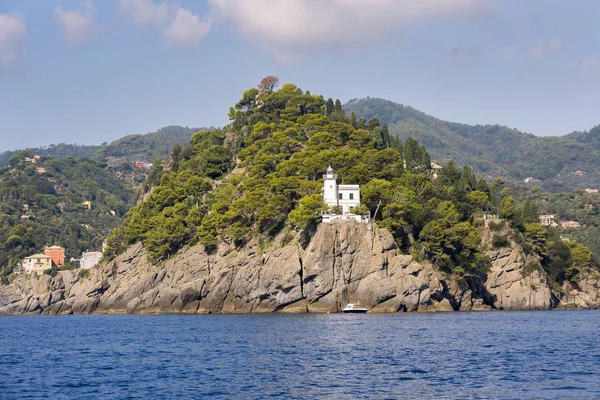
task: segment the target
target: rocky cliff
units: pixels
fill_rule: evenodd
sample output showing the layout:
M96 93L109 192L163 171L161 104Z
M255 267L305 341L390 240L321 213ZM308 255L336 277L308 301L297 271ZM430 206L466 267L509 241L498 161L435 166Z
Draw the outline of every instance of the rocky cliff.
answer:
M480 281L465 282L446 275L429 263L418 263L409 256L400 253L390 233L372 224L345 223L320 224L308 245L304 249L296 242L285 244L282 236L264 251L254 242L241 249L222 243L214 254L208 254L202 245L193 246L162 265L150 265L142 244L131 247L127 252L108 264L92 269L89 276L83 277L76 271L60 271L57 276L21 275L8 286L0 286L0 314L36 313L41 314L95 313L170 313L333 312L341 310L348 302L357 302L374 312L475 310L502 309L598 308L600 302L598 295L598 277L591 275L574 286L569 283L561 300L552 294L544 274L538 271L527 274L523 271L528 259L521 247L514 243L507 248L487 251L492 263L486 278Z

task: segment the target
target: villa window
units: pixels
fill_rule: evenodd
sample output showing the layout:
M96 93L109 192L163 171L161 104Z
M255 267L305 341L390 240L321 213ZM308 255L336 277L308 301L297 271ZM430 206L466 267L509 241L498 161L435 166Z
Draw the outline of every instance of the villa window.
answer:
M353 193L350 193L349 195L349 199L352 200L354 199Z
M338 194L338 199L341 200L343 199L343 194L341 193Z

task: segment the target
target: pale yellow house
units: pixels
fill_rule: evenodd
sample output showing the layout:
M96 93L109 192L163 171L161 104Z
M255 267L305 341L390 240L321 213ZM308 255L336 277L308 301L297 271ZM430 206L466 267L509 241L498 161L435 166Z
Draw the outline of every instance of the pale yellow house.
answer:
M89 211L92 207L92 203L90 201L86 201L82 203L83 207L87 208Z
M43 274L45 270L52 268L52 257L48 256L44 254L34 254L36 255L29 256L23 260L22 267L24 271L29 272L34 272L39 275Z

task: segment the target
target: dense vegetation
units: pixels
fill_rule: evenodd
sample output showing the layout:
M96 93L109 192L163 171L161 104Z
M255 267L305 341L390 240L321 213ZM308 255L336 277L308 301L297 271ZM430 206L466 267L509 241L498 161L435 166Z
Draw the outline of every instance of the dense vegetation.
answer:
M600 126L586 132L577 132L561 137L537 137L498 125L471 125L442 121L412 108L385 100L373 98L351 100L344 107L345 111L367 118L376 118L389 125L390 134L403 140L410 136L420 141L431 153L434 160L440 163L450 159L460 165L471 165L475 172L489 178L500 176L509 179L521 181L529 177L540 180L540 184L545 190L554 192L591 187L600 187Z
M536 223L537 212L531 204L519 205L499 180L490 185L482 179L477 179L468 166L459 170L449 161L436 180L432 178L429 155L423 146L410 136L403 142L389 135L388 126L375 119L356 118L354 113L346 115L340 102L307 93L289 83L275 91L275 80L244 92L242 99L230 110L231 125L219 130L197 132L186 147L176 147L148 200L131 210L123 223L108 239L107 257L113 258L135 242L143 242L153 263L164 260L188 245L200 242L210 250L222 240L240 246L256 238L262 243L267 243L280 233L291 241L299 231L301 240L312 232L326 208L321 196L322 174L330 164L335 169L341 182L361 185L362 204L354 212L370 215L379 225L390 229L401 248L419 259L432 261L443 271L465 279L484 273L489 264L480 245L481 235L473 214L498 211L511 224L510 239L520 242L528 252L540 254L542 262L529 268L545 268L556 282L576 276L572 269L574 256L568 246L564 255L562 242ZM507 237L495 240L495 247L508 244Z
M133 161L137 160L141 161L146 160L152 161L156 158L163 159L167 157L175 145L184 145L188 143L192 135L199 129L177 126L169 126L161 129L156 132L143 135L130 135L103 146L94 153L93 158L101 161L107 157L113 157L124 158L129 161Z
M117 140L111 143L105 143L91 146L71 144L61 144L31 149L34 155L52 156L56 159L63 159L68 157L79 158L88 158L103 162L108 157L119 158L118 162L131 161L151 161L156 158L163 159L169 155L174 145L187 145L192 135L199 129L177 126L169 126L161 129L156 132L143 135L130 135ZM21 150L4 152L0 154L0 165L6 165L11 157L21 152Z
M595 254L595 258L600 262L600 194L596 193L587 193L584 191L575 191L568 193L563 193L553 194L544 192L538 187L531 188L513 187L512 190L517 198L524 202L528 201L538 210L540 214L550 214L554 215L557 222L564 221L578 221L582 227L575 229L563 229L559 226L558 230L564 239L572 239L585 245Z
M117 168L109 168L104 164L84 158L79 160L69 157L60 161L50 156L44 156L34 162L32 151L24 151L12 156L8 161L8 165L0 168L0 275L5 276L10 274L18 263L26 256L43 251L46 245L60 245L65 247L67 260L73 257L78 258L84 250L101 250L104 238L121 223L124 215L132 205L135 199L134 183L145 179L141 171L135 171L127 164ZM86 201L91 201L91 210L83 206Z

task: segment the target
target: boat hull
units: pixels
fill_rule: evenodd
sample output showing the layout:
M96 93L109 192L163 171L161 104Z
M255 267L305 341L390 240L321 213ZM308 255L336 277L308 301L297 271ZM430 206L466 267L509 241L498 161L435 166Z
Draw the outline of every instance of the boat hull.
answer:
M344 309L343 311L342 309L342 313L355 314L367 313L369 311L366 309L347 309L349 310Z

